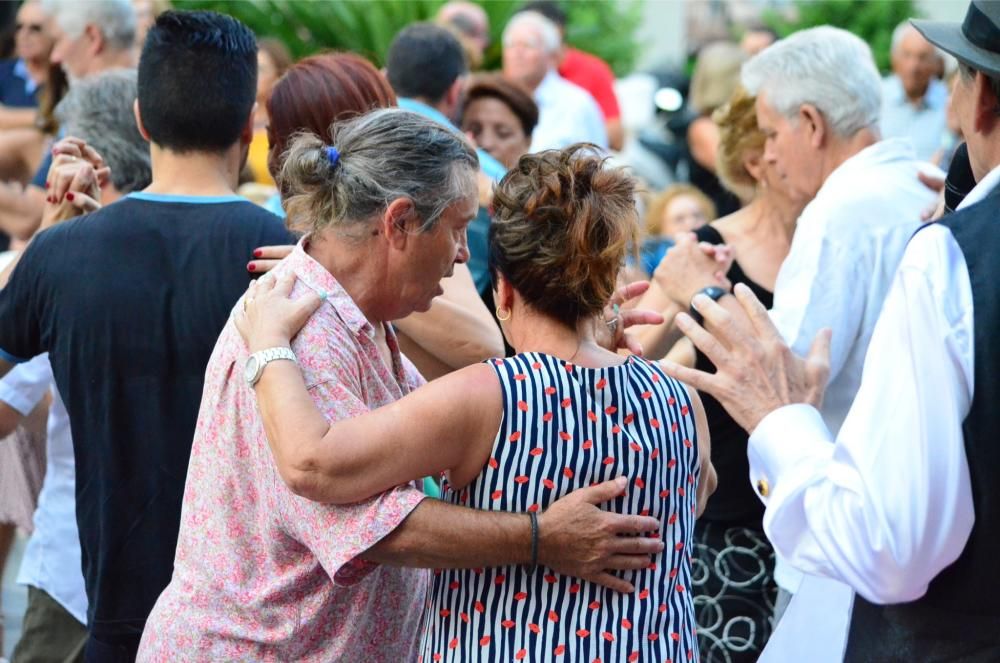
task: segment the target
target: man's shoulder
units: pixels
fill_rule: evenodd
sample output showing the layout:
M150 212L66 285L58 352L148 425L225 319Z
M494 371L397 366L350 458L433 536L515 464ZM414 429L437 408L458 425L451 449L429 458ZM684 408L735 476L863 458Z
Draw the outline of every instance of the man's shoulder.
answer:
M614 78L613 73L609 65L601 58L593 54L570 47L566 48L566 56L560 69L560 74L564 71L569 73L584 72L589 76L598 76L604 78Z
M991 240L1000 239L1000 234L995 231L996 225L1000 220L1000 184L981 200L945 216L939 221L942 225L949 228L956 237L963 236L972 236Z

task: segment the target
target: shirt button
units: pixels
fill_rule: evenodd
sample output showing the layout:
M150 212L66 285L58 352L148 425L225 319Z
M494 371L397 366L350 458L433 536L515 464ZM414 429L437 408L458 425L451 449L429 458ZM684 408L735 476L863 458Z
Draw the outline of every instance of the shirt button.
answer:
M765 479L762 478L757 481L756 486L757 491L761 497L768 497L770 492L769 482Z

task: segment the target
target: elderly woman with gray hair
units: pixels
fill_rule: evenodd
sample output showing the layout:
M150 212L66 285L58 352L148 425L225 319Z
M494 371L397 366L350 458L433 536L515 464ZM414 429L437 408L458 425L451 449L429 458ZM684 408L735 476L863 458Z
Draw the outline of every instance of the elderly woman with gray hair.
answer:
M291 392L316 408L321 419L331 425L398 401L424 381L401 353L389 321L428 309L454 265L468 260L465 229L478 210L475 150L460 134L415 113L382 108L333 126L327 138L308 133L293 140L278 178L287 189L286 209L296 225L310 231L265 280L297 281L297 290L323 302L292 341L250 353L233 320L224 327L207 368L203 399L190 458L173 576L146 623L139 660L234 660L391 661L414 660L431 575L417 568L473 568L534 563L545 564L557 573L628 591L632 585L606 570L646 568L664 545L661 539L620 535L658 530L660 519L604 512L595 506L622 493L625 481L604 481L553 500L544 514L490 512L426 497L413 482L395 481L345 503L321 503L309 485L272 456L253 388L263 374L295 360L305 375L305 389ZM414 432L426 429L438 415L427 411L429 418L401 421Z

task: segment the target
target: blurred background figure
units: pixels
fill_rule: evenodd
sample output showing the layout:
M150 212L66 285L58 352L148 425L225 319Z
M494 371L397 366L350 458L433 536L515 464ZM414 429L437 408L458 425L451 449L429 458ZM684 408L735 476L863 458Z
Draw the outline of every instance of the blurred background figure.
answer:
M609 148L616 151L621 150L624 143L624 131L621 119L621 112L614 87L615 77L609 65L599 57L569 46L565 41L568 18L566 13L556 0L535 0L524 5L523 10L538 12L554 23L558 28L560 37L560 48L557 69L559 75L589 92L600 108L604 118Z
M249 149L247 165L251 172L254 183L274 187L274 180L268 168L268 149L267 130L268 122L267 101L275 84L292 64L293 60L288 48L279 40L271 38L258 39L258 72L256 102L257 104L254 119L254 137Z
M641 257L642 268L646 276L652 275L666 251L673 243L675 236L680 233L693 232L716 218L716 209L711 200L695 187L684 183L679 183L670 186L652 198L646 209L644 220L645 236L642 244Z
M687 142L691 157L689 181L712 200L720 215L727 215L737 210L741 206L738 198L722 186L716 174L716 158L719 142L719 130L712 118L712 113L730 98L738 86L741 66L747 57L745 52L733 42L714 42L702 48L698 55L691 78L689 104L697 116L687 129Z
M30 0L20 6L17 13L15 27L15 58L0 62L0 129L34 126L35 115L32 109L39 105L39 93L49 80L50 56L53 45L53 39L47 24L47 18L39 0Z
M3 574L16 532L30 534L33 529L33 515L44 477L45 461L45 424L48 411L48 400L44 398L39 402L23 409L28 410L23 417L14 409L0 406L0 577ZM21 401L4 383L0 382L0 401L12 400ZM0 611L0 653L4 644L2 611Z
M459 39L467 55L469 68L473 70L479 69L483 63L484 54L490 43L490 31L489 18L485 10L479 5L472 2L457 1L444 3L439 10L436 16L435 22L451 30Z
M503 35L503 75L530 90L539 109L539 121L533 133L531 151L536 152L548 149L562 148L577 142L589 142L604 148L608 148L608 137L600 109L592 96L585 90L561 77L557 70L561 47L561 38L557 26L543 15L533 11L524 11L514 15L505 27Z
M49 20L47 24L51 32L53 43L50 59L53 66L60 68L62 73L50 72L50 83L41 108L42 132L57 136L57 126L48 120L63 91L56 82L63 73L70 83L109 69L134 67L136 63L135 35L136 23L135 9L129 0L41 0L41 6ZM38 229L46 199L44 187L52 161L51 153L46 149L39 165L27 186L12 186L0 187L0 230L14 238L25 240L31 237Z
M913 143L918 159L931 160L939 151L946 136L946 109L948 98L948 87L936 75L940 67L941 59L936 48L931 44L907 21L895 28L892 37L891 54L892 74L883 80L881 120L880 126L883 138L907 138Z
M42 162L50 140L57 130L53 109L64 93L67 85L66 78L61 69L50 62L53 41L47 18L39 2L32 0L21 5L18 11L15 37L16 59L0 63L0 102L0 179L6 182L4 189L14 195L19 194L30 181Z
M415 23L398 32L392 42L387 55L385 72L389 82L397 96L399 107L420 114L456 130L463 104L468 70L460 42L446 29L430 23ZM480 211L468 228L468 246L470 254L468 266L480 295L486 295L489 290L490 280L487 266L489 218L488 209L492 199L492 187L506 172L504 165L480 147L476 147L479 164L478 180Z
M170 0L132 0L132 4L135 12L136 19L135 36L134 40L136 51L140 51L145 41L146 35L150 27L154 24L157 17L162 13L170 9L171 5Z
M529 152L533 130L538 122L538 108L530 94L519 85L508 80L499 74L481 74L472 78L466 90L464 107L460 127L479 147L487 152L509 170L515 166L519 158Z
M778 40L778 36L775 30L765 25L758 23L754 23L746 27L740 42L740 47L748 57L752 57Z

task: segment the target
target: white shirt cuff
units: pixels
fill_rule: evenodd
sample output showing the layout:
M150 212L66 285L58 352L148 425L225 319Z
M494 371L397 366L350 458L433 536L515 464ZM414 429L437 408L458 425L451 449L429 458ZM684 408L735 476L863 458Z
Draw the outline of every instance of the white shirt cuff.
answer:
M748 453L750 466L750 480L761 500L766 504L781 486L782 478L792 476L791 472L800 477L810 475L817 464L825 463L831 458L834 448L833 439L820 414L814 407L804 404L793 404L778 409L770 413L761 420L749 439Z

